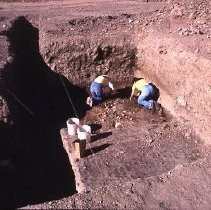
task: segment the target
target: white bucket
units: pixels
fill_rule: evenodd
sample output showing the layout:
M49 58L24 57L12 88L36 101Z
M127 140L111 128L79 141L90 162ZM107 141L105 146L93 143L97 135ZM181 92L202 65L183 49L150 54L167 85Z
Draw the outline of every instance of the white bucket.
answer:
M80 127L85 130L87 134L87 138L86 139L89 144L91 141L91 127L88 125L84 125Z
M91 140L91 127L87 125L84 125L79 128L77 130L78 139L81 140L87 140L85 141L90 142Z
M72 118L71 118L69 119L68 119L66 123L67 123L68 134L71 136L76 136L77 134L77 129L78 125L74 122L73 123Z
M77 125L79 126L80 124L80 122L78 118L71 118L69 119L73 121L71 122L73 122Z
M80 127L85 130L87 132L91 134L91 127L88 125L84 125Z

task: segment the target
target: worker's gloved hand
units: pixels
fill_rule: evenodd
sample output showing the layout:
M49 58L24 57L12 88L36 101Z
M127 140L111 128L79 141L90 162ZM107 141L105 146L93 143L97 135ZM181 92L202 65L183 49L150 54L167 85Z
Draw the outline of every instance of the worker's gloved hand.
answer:
M112 90L113 92L114 88L114 87L112 83L110 82L109 81L108 85Z

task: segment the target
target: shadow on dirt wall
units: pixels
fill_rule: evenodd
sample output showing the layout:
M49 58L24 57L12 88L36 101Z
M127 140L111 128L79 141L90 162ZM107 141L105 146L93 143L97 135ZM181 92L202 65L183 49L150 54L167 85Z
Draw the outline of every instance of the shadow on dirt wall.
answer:
M86 111L86 105L85 105L87 94L85 90L73 85L63 76L52 71L43 60L39 52L39 34L38 29L33 27L25 17L18 17L12 24L11 28L1 34L7 37L10 47L11 62L6 65L1 75L4 84L4 88L1 92L8 105L11 121L14 123L10 130L12 137L6 140L10 143L9 149L15 169L11 175L1 179L0 196L0 207L13 207L15 208L29 204L33 204L59 198L70 195L76 192L75 183L75 178L64 149L63 148L59 131L60 125L66 121L68 117L75 117L74 111L65 91L63 82L73 102L78 116L83 117ZM2 126L0 132L4 131Z

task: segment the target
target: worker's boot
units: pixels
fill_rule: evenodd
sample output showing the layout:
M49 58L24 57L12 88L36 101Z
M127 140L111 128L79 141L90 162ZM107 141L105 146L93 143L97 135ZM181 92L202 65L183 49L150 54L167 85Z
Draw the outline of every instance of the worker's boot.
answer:
M152 110L153 113L159 113L159 112L161 108L161 104L157 103L158 102L153 101Z
M91 97L88 97L86 101L86 104L90 106L91 108L93 106L93 102Z
M156 102L154 102L154 109L157 114L161 117L163 117L164 113L163 112L163 107L161 106L162 105Z

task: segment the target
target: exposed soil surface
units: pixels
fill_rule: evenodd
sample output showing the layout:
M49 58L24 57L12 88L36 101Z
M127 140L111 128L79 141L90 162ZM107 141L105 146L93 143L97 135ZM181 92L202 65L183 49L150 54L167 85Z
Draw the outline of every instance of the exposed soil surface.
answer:
M184 127L172 118L164 111L162 116L145 109L137 106L136 101L130 101L127 97L123 96L123 98L115 98L107 101L93 108L88 111L86 117L81 120L81 124L89 124L92 128L92 136L91 143L87 143L85 157L79 160L74 158L71 154L71 146L68 153L75 172L77 189L81 193L64 199L33 206L27 206L26 209L31 208L89 208L94 209L98 208L115 209L135 209L139 208L148 209L160 209L164 208L174 209L187 208L191 209L201 206L201 202L195 196L193 190L201 194L208 183L202 183L201 178L202 174L209 174L209 169L204 164L208 159L203 155L204 151L200 141L191 129ZM66 127L62 133L62 138L69 141ZM204 209L208 208L208 204L204 204ZM189 184L195 180L193 185ZM201 172L205 169L206 172Z
M196 0L191 2L174 0L170 1L130 0L115 1L111 0L88 1L84 0L59 1L27 0L16 1L2 0L0 4L0 77L8 87L6 92L0 86L0 113L2 142L6 145L9 139L14 168L11 172L0 172L0 207L34 209L52 208L59 209L96 209L100 208L117 209L211 209L211 164L210 149L203 141L209 142L210 104L210 61L211 13L209 1ZM92 126L92 141L87 144L85 157L79 160L71 158L71 154L62 147L62 139L69 139L64 121L74 116L73 104L83 123ZM160 90L163 112L153 112L137 105L135 97L130 101L131 82L134 75L144 76L157 85ZM107 73L115 84L116 89L104 103L88 109L85 104L88 86L96 75ZM149 69L151 63L154 70Z

